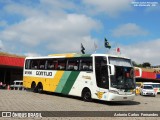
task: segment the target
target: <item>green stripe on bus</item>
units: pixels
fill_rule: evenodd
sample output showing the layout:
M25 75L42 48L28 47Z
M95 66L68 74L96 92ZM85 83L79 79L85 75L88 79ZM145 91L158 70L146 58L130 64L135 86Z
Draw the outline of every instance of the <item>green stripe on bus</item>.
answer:
M91 57L91 54L82 54L81 58L82 57Z
M90 54L75 54L74 57L90 57L92 55Z
M78 76L80 72L78 71L72 71L69 77L68 78L66 83L62 91L63 94L68 94L70 91Z
M61 79L60 80L60 81L55 91L56 92L61 93L63 88L64 88L64 86L68 78L71 73L71 71L65 71Z

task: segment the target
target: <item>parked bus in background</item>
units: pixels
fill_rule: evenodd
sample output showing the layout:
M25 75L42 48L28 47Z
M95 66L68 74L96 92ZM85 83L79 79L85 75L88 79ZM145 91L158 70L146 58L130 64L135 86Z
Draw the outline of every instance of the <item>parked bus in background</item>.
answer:
M24 70L23 77L23 86L26 88L30 88L36 92L48 91L57 93L61 93L66 95L70 95L82 97L84 101L90 101L91 99L95 99L107 101L124 101L133 100L135 96L135 85L134 72L131 60L127 58L113 55L103 54L55 54L45 57L27 57L25 60Z
M160 83L147 82L143 82L143 85L152 85L154 89L154 90L156 93L160 93Z

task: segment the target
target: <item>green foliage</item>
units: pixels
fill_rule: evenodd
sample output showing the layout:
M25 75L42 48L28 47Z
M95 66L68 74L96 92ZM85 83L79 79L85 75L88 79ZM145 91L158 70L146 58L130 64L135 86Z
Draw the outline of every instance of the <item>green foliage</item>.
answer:
M151 64L148 62L146 62L141 65L146 68L147 67L151 67Z
M148 62L144 62L143 64L139 64L134 61L132 61L133 66L136 67L142 67L146 68L147 67L151 67L151 64Z

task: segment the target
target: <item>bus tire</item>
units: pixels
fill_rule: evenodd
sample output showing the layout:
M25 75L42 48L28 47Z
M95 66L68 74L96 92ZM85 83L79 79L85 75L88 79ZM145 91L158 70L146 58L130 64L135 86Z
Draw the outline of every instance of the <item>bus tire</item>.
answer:
M88 88L84 88L82 92L82 97L83 101L90 102L92 100L91 97L91 93L89 89Z
M43 86L41 82L39 83L38 83L37 87L37 91L38 93L42 93L43 91Z
M31 85L31 91L34 92L36 91L36 83L33 81Z

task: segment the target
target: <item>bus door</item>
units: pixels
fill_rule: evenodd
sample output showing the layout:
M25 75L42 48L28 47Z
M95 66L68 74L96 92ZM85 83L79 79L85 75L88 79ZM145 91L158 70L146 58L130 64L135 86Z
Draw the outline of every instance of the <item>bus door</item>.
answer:
M96 81L98 88L97 93L103 93L98 95L97 95L100 100L103 96L103 95L106 91L106 89L109 89L109 79L108 70L107 61L106 57L102 56L96 56L95 59L95 69Z

